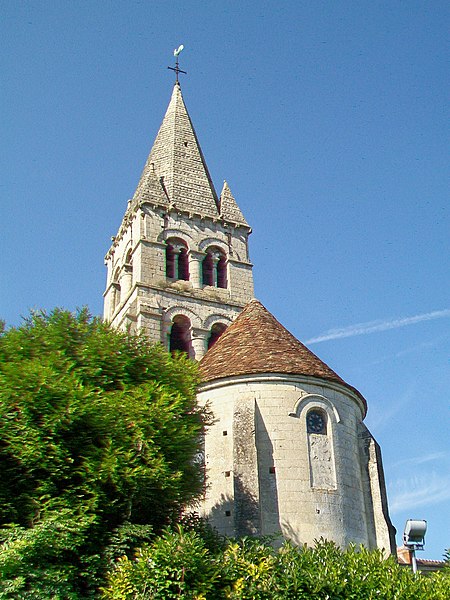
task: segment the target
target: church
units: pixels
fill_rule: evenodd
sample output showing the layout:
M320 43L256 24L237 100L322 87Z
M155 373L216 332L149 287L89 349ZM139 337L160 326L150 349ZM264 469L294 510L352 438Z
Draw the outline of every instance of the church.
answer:
M107 282L104 298L104 318L117 328L145 332L154 342L163 344L169 351L181 350L200 363L202 382L198 391L198 402L211 408L214 423L205 431L204 454L206 485L199 511L222 533L229 536L268 535L311 545L322 536L344 547L353 542L371 548L383 548L387 554L395 552L395 532L389 517L380 448L364 424L367 407L365 398L284 328L254 296L252 266L249 256L249 238L251 230L226 181L218 197L213 184L183 97L177 76L170 102L134 194L128 202L123 220L106 256Z

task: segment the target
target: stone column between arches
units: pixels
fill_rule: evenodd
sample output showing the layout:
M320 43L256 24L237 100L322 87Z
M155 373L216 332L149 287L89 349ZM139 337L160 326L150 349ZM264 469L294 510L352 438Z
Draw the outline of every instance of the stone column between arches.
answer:
M191 250L189 254L189 264L190 280L194 289L199 289L202 287L201 278L201 262L204 255L203 253L197 252Z
M194 352L194 358L199 361L203 357L207 350L207 340L209 335L209 331L204 329L196 328L192 328L192 345Z

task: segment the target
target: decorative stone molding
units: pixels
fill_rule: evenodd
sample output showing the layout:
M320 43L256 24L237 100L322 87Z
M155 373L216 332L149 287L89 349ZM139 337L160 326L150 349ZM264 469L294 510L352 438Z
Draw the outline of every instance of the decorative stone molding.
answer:
M339 413L335 406L329 399L322 395L307 393L303 391L296 403L293 411L288 416L301 418L305 412L307 412L313 405L324 409L328 413L334 414L335 423L339 423L341 420Z
M221 239L217 238L210 237L202 240L198 245L198 250L205 253L209 247L216 247L223 251L226 256L228 253L228 244Z
M208 316L204 322L204 328L209 331L213 325L217 323L220 323L228 327L233 321L229 316L222 314L217 313L213 313L213 314Z
M178 315L182 315L189 319L192 329L202 329L201 324L201 320L197 314L192 310L185 307L173 306L164 312L163 320L167 323L173 321L174 317Z

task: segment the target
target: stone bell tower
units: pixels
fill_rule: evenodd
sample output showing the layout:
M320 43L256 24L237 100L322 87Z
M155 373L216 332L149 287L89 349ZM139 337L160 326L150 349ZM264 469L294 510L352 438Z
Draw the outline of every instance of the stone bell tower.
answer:
M364 397L293 336L254 298L252 268L248 252L248 238L251 231L226 182L218 198L177 81L166 113L132 199L128 203L122 223L106 256L108 271L104 302L104 318L117 328L145 331L152 341L161 343L170 350L181 350L200 361L201 384L198 390L199 403L211 407L215 422L205 431L204 452L208 484L199 510L224 534L233 536L252 535L282 536L302 545L324 536L344 547L353 541L371 548L384 548L387 553L394 551L394 531L389 516L380 448L364 424L367 406Z
M184 350L193 358L200 359L253 296L252 266L249 259L248 238L251 230L225 181L219 198L214 188L194 129L183 99L180 85L177 81L166 113L133 197L128 204L122 223L105 258L108 272L104 301L104 318L118 328L145 331L153 341L160 342L170 350Z

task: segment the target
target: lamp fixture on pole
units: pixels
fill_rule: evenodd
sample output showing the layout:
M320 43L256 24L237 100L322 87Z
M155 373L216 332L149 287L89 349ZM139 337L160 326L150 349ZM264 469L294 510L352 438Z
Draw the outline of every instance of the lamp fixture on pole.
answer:
M410 519L406 521L403 536L403 540L404 544L408 549L410 553L413 573L417 574L417 563L415 554L416 550L423 550L425 542L425 535L427 528L427 521L423 520L416 520Z

